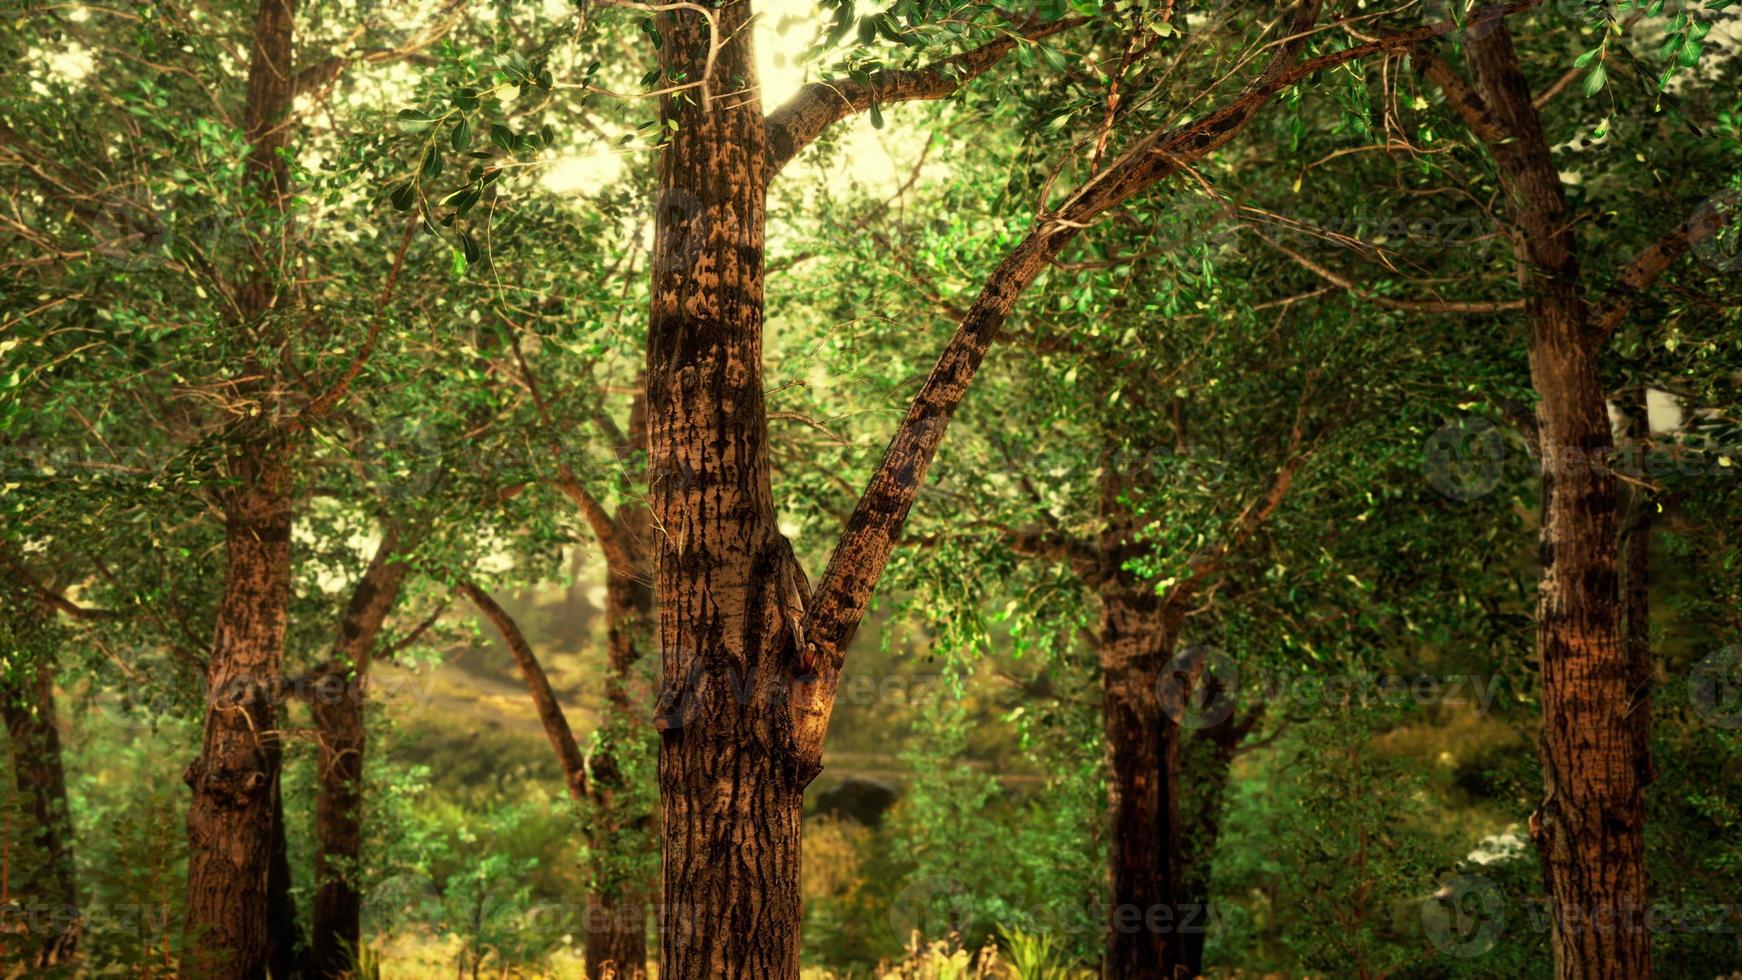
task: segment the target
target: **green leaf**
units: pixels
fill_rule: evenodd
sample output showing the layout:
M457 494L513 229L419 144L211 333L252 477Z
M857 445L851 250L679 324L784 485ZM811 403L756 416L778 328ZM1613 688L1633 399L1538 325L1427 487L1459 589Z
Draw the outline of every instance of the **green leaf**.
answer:
M467 118L462 117L454 129L451 136L451 146L456 151L464 151L471 145L473 138L473 133L470 122Z
M492 123L490 133L491 142L504 151L511 152L515 149L516 141L515 135L506 125L499 123Z
M390 199L392 204L395 209L402 212L410 210L416 199L416 186L414 182L408 181L393 192Z
M1607 80L1606 67L1600 62L1592 66L1586 78L1583 88L1586 97L1594 96L1604 88Z
M428 129L435 122L416 110L407 109L401 111L397 117L396 122L400 130L407 133L417 133Z
M878 129L882 129L884 125L884 118L879 104L874 102L869 105L870 119L874 128Z
M443 167L443 158L436 150L436 146L432 144L426 148L421 167L421 173L424 180L432 180L439 176Z

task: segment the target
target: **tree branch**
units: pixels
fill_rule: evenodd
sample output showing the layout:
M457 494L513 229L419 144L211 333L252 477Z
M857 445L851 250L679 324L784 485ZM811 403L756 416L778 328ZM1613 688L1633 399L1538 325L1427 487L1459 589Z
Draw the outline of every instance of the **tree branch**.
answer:
M1471 85L1427 43L1412 50L1411 56L1426 77L1439 88L1450 106L1466 125L1485 145L1494 146L1507 140L1504 124L1490 109Z
M87 621L111 620L117 618L117 614L109 610L81 606L71 601L62 594L51 589L36 578L13 558L8 548L0 547L0 563L4 564L18 582L30 590L41 604L59 611L75 619Z
M1399 300L1372 293L1352 280L1322 265L1260 232L1258 236L1275 250L1322 279L1377 307L1393 310L1449 314L1486 314L1524 309L1525 302L1522 298L1496 301L1424 300Z
M796 663L799 675L807 679L789 707L802 771L820 772L821 749L845 651L864 616L897 537L950 422L978 368L1015 303L1065 245L1100 216L1232 140L1273 96L1312 74L1378 52L1408 48L1465 26L1449 21L1423 26L1295 64L1317 20L1319 0L1300 0L1289 28L1260 75L1232 103L1185 126L1150 134L1089 179L1057 209L1043 214L1030 234L1010 252L991 275L912 403L847 523L807 611ZM1538 0L1478 12L1471 20L1494 20L1533 6Z
M874 104L943 99L955 93L967 82L986 72L1020 43L1031 43L1086 23L1088 18L1067 18L1037 28L1025 34L1008 33L987 44L918 69L877 71L865 82L849 80L810 83L768 116L765 125L768 138L768 174L770 178L835 122L862 111Z
M1004 530L1005 536L1012 549L1021 555L1061 562L1067 565L1092 588L1098 581L1101 555L1094 543L1077 536L1054 530L1025 528Z
M1714 206L1701 208L1676 228L1638 254L1625 268L1604 295L1602 305L1593 318L1594 341L1600 345L1608 341L1631 310L1642 292L1648 288L1678 259L1694 247L1734 222L1737 208L1723 209Z
M337 382L325 392L311 400L300 413L304 424L322 417L347 395L350 387L361 373L374 352L409 247L420 222L415 219L408 223L378 302L377 312L363 344Z
M584 757L544 672L524 635L512 617L486 593L473 582L463 582L457 587L492 623L504 640L524 679L543 726L561 765L570 795L578 803L585 803L589 794Z

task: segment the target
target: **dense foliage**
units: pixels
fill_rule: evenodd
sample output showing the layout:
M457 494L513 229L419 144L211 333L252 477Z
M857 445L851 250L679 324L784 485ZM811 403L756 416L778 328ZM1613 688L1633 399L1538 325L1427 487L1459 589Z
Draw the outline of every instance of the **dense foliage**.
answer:
M741 537L780 595L718 614L714 635L765 613L798 659L846 537L896 510L872 494L911 431L943 443L896 474L911 493L865 623L850 622L821 775L803 791L803 968L822 976L1116 976L1133 789L1165 784L1144 835L1168 881L1166 945L1209 976L1580 977L1553 939L1563 907L1539 857L1544 731L1558 726L1541 643L1556 455L1520 169L1455 83L1503 30L1546 140L1577 250L1569 289L1588 307L1613 447L1577 461L1611 480L1623 631L1648 654L1625 707L1640 727L1649 956L1660 977L1709 977L1742 970L1742 549L1742 295L1742 20L1723 2L1247 6L1221 3L768 3L728 39L706 34L735 3L20 2L0 33L0 432L0 688L10 747L0 777L0 973L229 977L228 926L203 919L202 810L233 717L263 717L260 796L235 795L259 836L260 975L367 975L597 976L601 914L653 956L685 913L659 895L674 859L675 744L704 734L671 657L696 645L669 613L671 569L709 564L702 524L668 522L671 487L731 511L704 471L744 449L715 438L674 469L671 406L765 426L766 506ZM727 112L759 103L756 243L730 246L755 277L755 366L703 378L706 338L663 365L663 304L702 309L721 270L719 202L673 189L686 113ZM1005 305L960 407L902 421L991 296ZM287 514L283 587L237 592L261 508ZM752 77L692 77L674 52L699 23L707 67L755 41ZM1079 222L1063 220L1153 156L1170 168ZM235 656L238 635L278 615L270 660ZM1014 259L1051 234L1061 243L1004 295ZM1214 143L1175 137L1246 103ZM755 552L764 518L792 568ZM264 689L265 716L230 698L240 682ZM259 115L275 76L285 111Z

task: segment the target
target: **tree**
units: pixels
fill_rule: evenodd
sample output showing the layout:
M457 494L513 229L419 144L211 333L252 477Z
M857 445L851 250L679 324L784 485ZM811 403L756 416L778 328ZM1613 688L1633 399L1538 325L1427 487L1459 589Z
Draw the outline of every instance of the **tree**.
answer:
M768 464L767 417L761 383L766 188L781 165L831 123L862 107L937 94L925 72L866 74L844 92L822 82L764 119L756 92L747 2L704 13L677 4L657 20L663 73L662 117L670 133L661 156L648 353L650 493L658 538L656 574L664 680L659 709L665 867L662 969L680 978L740 972L786 976L797 974L799 818L803 789L820 769L823 742L844 657L951 417L1014 304L1054 258L1093 221L1230 141L1272 96L1313 72L1446 33L1452 24L1432 24L1294 63L1312 35L1318 5L1299 5L1259 75L1237 99L1185 126L1149 129L1045 212L991 273L913 401L858 502L814 592L776 524ZM1058 32L1075 22L1056 21L1035 31Z
M1559 977L1650 976L1650 945L1644 857L1644 790L1650 778L1645 748L1650 714L1622 627L1616 487L1609 461L1614 445L1599 359L1603 346L1643 290L1676 258L1722 227L1729 216L1712 209L1670 230L1617 276L1617 289L1595 310L1588 304L1573 220L1535 101L1504 21L1470 32L1464 45L1470 83L1430 51L1419 54L1425 73L1495 159L1506 194L1519 283L1523 289L1542 476L1541 583L1537 615L1538 647L1543 667L1543 802L1531 819L1531 834L1541 848L1553 910L1556 970Z

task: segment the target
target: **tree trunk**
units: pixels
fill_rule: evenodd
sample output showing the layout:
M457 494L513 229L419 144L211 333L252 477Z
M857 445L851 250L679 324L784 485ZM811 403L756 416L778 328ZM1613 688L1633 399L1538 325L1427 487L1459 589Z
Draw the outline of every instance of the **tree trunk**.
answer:
M399 536L389 528L349 599L330 661L318 672L308 694L320 745L315 828L315 878L309 972L319 978L337 977L353 969L360 936L361 895L357 876L361 857L363 770L366 746L365 703L371 655L389 614L399 599L409 568L398 558Z
M291 480L287 462L294 448L282 426L270 365L250 356L245 368L252 381L237 386L236 397L248 403L227 426L233 442L227 475L235 484L221 490L226 524L226 568L207 680L207 706L201 752L185 773L192 793L187 820L189 841L186 973L217 978L259 978L266 972L270 943L267 927L268 890L280 756L275 699L282 669L291 575ZM249 245L238 253L234 326L245 342L269 339L279 331L267 315L280 299L280 227L289 197L288 130L293 93L294 0L261 0L254 26L247 84L246 133L250 146L246 176L253 202L271 219L252 226Z
M1123 573L1101 588L1100 646L1110 819L1110 898L1103 975L1112 978L1174 978L1183 964L1179 929L1186 910L1179 908L1181 831L1178 823L1179 727L1165 712L1157 685L1174 643L1176 627L1151 585Z
M1108 809L1110 816L1106 953L1101 969L1105 978L1175 978L1185 965L1184 932L1201 925L1196 912L1181 903L1181 830L1179 820L1179 725L1167 711L1162 673L1178 637L1179 617L1149 582L1115 570L1101 584L1101 708L1108 763Z
M1553 908L1552 942L1558 978L1648 978L1651 974L1643 836L1643 778L1636 761L1638 724L1618 612L1615 480L1608 468L1613 442L1572 232L1573 220L1504 20L1473 33L1467 48L1478 91L1511 138L1490 146L1502 168L1515 226L1515 252L1526 299L1529 356L1541 441L1543 501L1537 639L1542 665L1544 799L1532 821Z
M302 936L298 927L296 903L291 892L292 880L287 850L287 842L281 786L274 795L273 808L274 822L271 861L268 872L268 928L270 947L268 962L269 973L273 980L287 980L300 975L301 963L305 950Z
M1211 910L1213 861L1219 839L1233 761L1243 740L1262 715L1261 705L1240 718L1231 717L1196 733L1199 737L1189 746L1182 770L1182 783L1188 788L1182 796L1189 801L1183 823L1186 836L1181 849L1180 875L1182 904L1195 910L1196 928L1181 930L1182 960L1187 976L1195 977L1203 974L1206 940L1216 920ZM1206 698L1213 702L1226 694L1206 691Z
M44 860L31 879L23 882L22 892L30 899L27 922L39 939L32 963L36 969L66 961L74 954L81 930L76 890L66 787L53 688L55 677L54 665L43 658L36 664L29 683L0 693L0 703L10 740L13 769L18 792L34 829L34 845Z
M187 769L186 780L193 792L187 820L190 845L187 926L190 962L183 969L198 976L253 979L265 974L270 942L267 928L268 870L271 859L280 750L276 735L277 713L274 701L281 668L291 570L290 553L291 510L286 475L277 463L245 458L239 461L253 466L241 476L245 484L228 502L226 575L208 678L208 696L201 755Z
M627 812L617 798L626 788L617 758L618 750L635 751L645 729L636 714L635 669L651 636L654 595L645 569L631 569L627 575L613 569L608 576L606 605L609 667L605 729L593 759L594 793L599 822L591 845L598 852L632 859L645 845L642 836L652 815L644 812ZM646 882L595 868L585 940L586 967L589 980L601 980L609 963L622 980L638 980L645 976L648 951L646 929L647 903ZM637 501L622 505L616 515L617 528L633 539L631 554L645 555L651 532L645 505Z
M1648 785L1656 777L1650 750L1651 714L1651 692L1654 676L1650 639L1650 546L1657 502L1645 487L1629 483L1622 492L1623 512L1619 550L1622 631L1633 709L1635 758L1642 785ZM1627 391L1620 401L1624 437L1628 442L1624 456L1638 477L1643 478L1650 437L1646 387L1638 384Z
M801 613L807 589L775 522L769 478L761 353L766 148L751 42L749 4L739 0L712 9L723 44L708 75L709 24L694 10L663 15L661 58L670 78L705 79L705 88L663 97L662 114L673 130L662 156L654 251L648 363L650 494L658 534L655 551L663 678L654 726L662 733L659 769L663 822L662 977L681 980L723 977L797 978L799 965L801 808L804 787L814 774L797 765L789 711L796 651L787 623Z
M1100 510L1104 522L1097 548L1099 567L1095 578L1100 602L1100 650L1105 750L1107 756L1110 829L1109 901L1102 972L1105 977L1169 980L1184 974L1184 931L1202 926L1193 910L1183 905L1180 809L1180 718L1194 677L1166 676L1178 637L1181 606L1156 592L1155 586L1124 567L1148 548L1139 540L1128 497L1141 490L1142 476L1121 472L1117 450L1104 458Z

